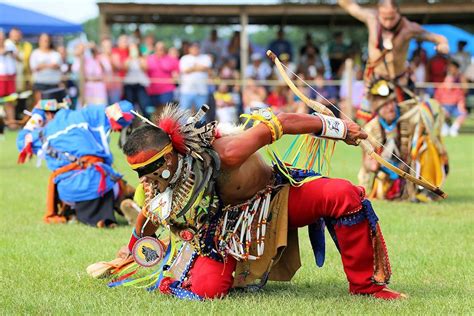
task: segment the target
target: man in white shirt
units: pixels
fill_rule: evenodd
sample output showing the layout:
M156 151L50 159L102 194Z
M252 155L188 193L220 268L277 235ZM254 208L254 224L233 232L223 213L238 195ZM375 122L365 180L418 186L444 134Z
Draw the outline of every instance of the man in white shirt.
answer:
M181 94L180 99L180 106L185 109L191 109L195 108L197 109L208 102L208 96L209 92L208 85L209 73L212 63L211 59L208 55L200 54L200 48L198 43L192 43L189 49L189 54L183 56L180 60L179 65L181 77L181 83L180 90Z
M263 62L262 61L262 55L258 53L254 53L251 55L251 59L252 63L251 64L247 66L245 73L246 78L251 78L257 80L266 80L270 77L272 73L272 69L267 63Z

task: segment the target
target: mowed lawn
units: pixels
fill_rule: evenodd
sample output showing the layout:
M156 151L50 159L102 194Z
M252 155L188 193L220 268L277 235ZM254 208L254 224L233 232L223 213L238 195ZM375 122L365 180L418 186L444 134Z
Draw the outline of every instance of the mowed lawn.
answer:
M474 291L474 184L474 147L474 136L463 135L455 139L446 139L450 157L451 172L445 187L450 197L442 202L426 204L374 202L388 246L393 271L392 288L409 293L410 299L404 301L386 302L348 294L346 281L339 255L329 239L327 258L324 268L316 268L305 228L299 231L303 265L291 283L270 282L260 293L234 293L225 299L204 302L186 301L136 288L107 288L105 280L95 280L88 277L84 269L91 263L114 258L117 249L128 242L131 229L125 225L113 230L100 230L79 224L59 225L47 225L42 222L49 171L44 167L36 168L34 160L22 166L16 164L15 133L7 132L5 141L0 141L0 260L0 314L241 314L289 314L294 315L317 314L472 314ZM359 149L339 143L332 164L332 176L347 178L355 182L361 155ZM112 144L116 159L116 166L133 185L138 182L127 167L114 139Z

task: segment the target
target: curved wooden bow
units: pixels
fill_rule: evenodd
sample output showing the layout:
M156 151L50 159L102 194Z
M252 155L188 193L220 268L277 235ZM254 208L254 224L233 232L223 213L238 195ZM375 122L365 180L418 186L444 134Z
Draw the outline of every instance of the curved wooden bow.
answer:
M374 151L372 144L367 140L358 140L360 145L366 153L368 155L377 161L380 165L384 166L401 177L417 185L421 186L442 197L443 198L447 198L447 194L438 187L421 178L419 179L408 173L400 169L384 159ZM333 114L327 107L320 103L307 97L302 91L298 89L291 79L289 78L285 69L278 58L272 51L268 50L267 55L273 62L276 66L281 76L290 89L308 106L316 112L333 116ZM371 138L370 134L368 138Z

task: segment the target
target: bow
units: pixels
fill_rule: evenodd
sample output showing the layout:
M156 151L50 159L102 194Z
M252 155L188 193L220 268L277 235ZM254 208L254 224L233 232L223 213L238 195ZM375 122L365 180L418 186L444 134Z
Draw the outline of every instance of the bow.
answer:
M415 184L427 189L443 198L447 198L447 194L437 187L421 177L417 178L410 174L400 169L389 162L376 153L371 143L367 140L358 140L358 144L361 146L365 153L377 161L380 165L384 166L401 177ZM308 106L316 112L327 115L333 116L333 113L326 107L322 104L314 100L310 99L300 90L296 86L288 76L286 71L283 65L274 53L270 50L268 50L267 55L273 62L279 71L280 75L291 90L297 96ZM406 165L400 158L396 157L399 160ZM373 137L369 135L369 139L373 139ZM298 77L302 81L309 86L308 84ZM407 165L410 170L411 168Z

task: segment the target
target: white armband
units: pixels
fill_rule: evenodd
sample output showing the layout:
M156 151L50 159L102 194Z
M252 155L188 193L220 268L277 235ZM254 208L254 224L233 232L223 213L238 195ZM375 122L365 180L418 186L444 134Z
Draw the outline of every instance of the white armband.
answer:
M321 119L322 123L322 130L319 136L323 138L338 139L344 140L347 135L347 127L345 123L340 119L316 113L316 115Z

